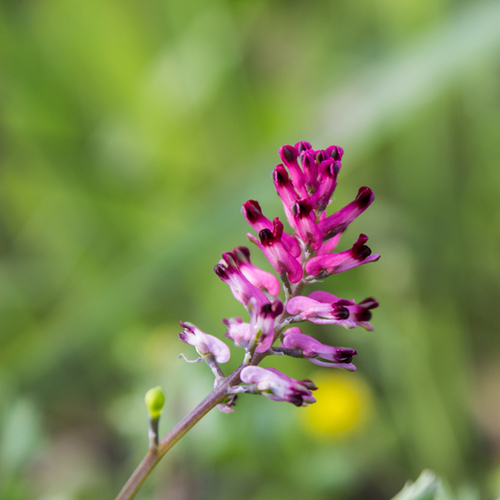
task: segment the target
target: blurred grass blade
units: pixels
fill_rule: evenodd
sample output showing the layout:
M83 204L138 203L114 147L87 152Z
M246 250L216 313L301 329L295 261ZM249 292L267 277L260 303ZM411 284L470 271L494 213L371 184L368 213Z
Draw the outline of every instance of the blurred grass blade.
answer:
M441 491L441 484L435 473L429 470L424 470L420 475L415 482L408 481L403 488L392 500L431 500L437 498L438 491ZM449 500L444 498L440 496L440 500Z

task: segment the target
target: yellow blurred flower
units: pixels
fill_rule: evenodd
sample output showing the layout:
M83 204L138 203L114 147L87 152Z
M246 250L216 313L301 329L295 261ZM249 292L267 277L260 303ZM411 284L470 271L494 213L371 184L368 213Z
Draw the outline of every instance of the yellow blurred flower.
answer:
M333 370L318 372L311 377L319 389L313 393L318 402L311 405L300 412L301 421L308 431L322 437L328 436L339 437L351 434L365 427L372 412L372 396L370 387L358 373L346 373Z

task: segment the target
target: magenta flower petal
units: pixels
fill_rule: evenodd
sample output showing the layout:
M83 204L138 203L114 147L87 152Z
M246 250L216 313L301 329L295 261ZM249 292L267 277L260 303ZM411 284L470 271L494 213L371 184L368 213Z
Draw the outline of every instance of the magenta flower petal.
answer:
M288 168L294 187L301 197L307 197L308 195L305 184L305 176L299 165L297 161L298 157L298 150L294 146L286 145L279 149L279 154L285 166Z
M275 320L283 311L283 305L279 299L275 299L273 303L264 304L259 309L255 319L251 322L255 324L254 329L257 334L260 334L257 340L258 344L256 351L259 353L265 352L270 348L274 341L275 325Z
M230 358L230 350L226 344L214 336L204 333L195 326L190 323L179 322L184 329L183 331L179 333L179 339L186 343L194 346L199 354L204 357L212 354L218 363L226 363Z
M337 177L341 167L341 162L333 160L333 157L321 162L318 168L320 179L319 187L311 198L311 203L315 209L324 210L328 205L337 185Z
M273 179L276 190L282 201L287 219L291 227L295 230L295 223L292 210L293 205L300 197L296 192L287 171L282 165L278 165L273 172Z
M338 234L331 238L325 241L321 246L316 252L316 256L318 256L328 254L332 252L337 246L340 239L343 233L338 233Z
M280 284L277 278L272 274L253 265L250 260L250 252L248 248L240 246L241 247L233 248L233 253L238 266L245 278L253 285L262 290L264 289L268 291L271 295L276 296L280 294Z
M284 401L289 402L297 406L306 406L316 401L311 391L317 389L310 380L296 380L273 368L262 368L258 366L246 366L241 372L240 377L243 383L254 384L257 391L274 401Z
M304 173L305 179L306 189L308 193L315 193L320 185L320 181L318 179L318 164L315 158L312 149L311 151L307 151L301 154L302 165Z
M312 147L310 143L306 141L299 141L294 146L299 154L310 149L312 149Z
M306 199L300 199L293 205L293 210L295 225L298 236L303 243L307 244L311 244L311 248L315 250L319 249L323 240L321 232L316 224L316 215L310 202Z
M350 305L345 307L350 311L350 316L357 325L369 331L373 331L373 326L369 322L372 317L371 309L373 309L379 306L379 303L375 299L371 298L367 298L358 304Z
M323 303L309 297L297 296L289 300L286 307L287 312L292 315L298 315L300 319L309 321L318 324L336 324L348 328L352 328L356 325L349 319L349 311L340 303Z
M268 229L264 229L259 232L259 237L260 241L255 238L251 234L247 234L248 238L260 248L268 259L271 264L279 274L286 273L290 282L295 283L299 282L302 278L303 274L303 270L299 261L288 252L281 241L281 237L283 233L283 226L277 217L273 222L273 232Z
M310 294L308 298L327 304L331 304L335 303L342 306L349 311L349 321L369 331L373 331L373 327L369 322L372 317L371 309L378 307L378 302L372 298L368 298L357 304L352 300L340 299L333 295L323 291L315 291Z
M357 354L356 349L329 346L324 344L309 336L302 333L296 329L291 329L284 333L283 346L288 348L301 350L303 356L313 363L322 366L337 367L355 371L355 367L351 362L353 356Z
M339 146L331 145L333 146L329 146L326 150L327 154L332 157L335 161L339 161L342 159L344 152L343 148Z
M361 187L359 190L355 200L347 205L339 211L327 217L319 223L319 228L321 231L324 238L328 238L334 236L340 232L343 232L348 226L354 220L370 206L374 199L373 191L367 187Z
M214 270L221 280L228 284L235 298L246 306L251 298L253 297L257 300L259 304L267 303L268 300L261 290L249 282L238 267L236 261L235 255L229 252L223 254L223 259L215 266Z
M375 261L380 258L380 254L371 255L371 249L365 245L368 239L367 235L361 234L356 242L351 249L343 252L324 255L314 257L307 262L306 267L306 272L311 275L316 275L323 271L329 274L334 274L346 271L360 265Z
M274 224L262 214L261 208L258 202L254 200L249 200L242 205L242 212L245 218L253 228L258 233L265 229L273 232ZM300 255L301 251L300 246L296 240L291 236L282 231L281 240L285 248L292 256L297 257Z
M334 295L324 291L313 291L309 296L310 299L314 299L316 301L324 303L332 303L337 302L341 300L345 301L345 299L341 299L335 296ZM353 304L356 302L353 300L348 302Z
M252 331L250 323L243 322L241 318L230 318L228 319L223 319L222 321L227 327L227 331L225 334L225 336L233 340L236 346L246 348L252 336Z

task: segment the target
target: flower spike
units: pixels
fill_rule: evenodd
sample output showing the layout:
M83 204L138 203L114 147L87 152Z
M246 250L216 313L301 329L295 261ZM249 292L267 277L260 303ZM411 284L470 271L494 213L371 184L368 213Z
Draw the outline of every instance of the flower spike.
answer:
M373 255L367 245L368 237L362 233L350 250L334 253L340 238L349 225L370 206L374 199L372 189L362 186L353 201L331 215L325 215L335 190L341 170L344 150L335 145L315 151L309 142L301 141L292 146L287 144L278 150L282 163L274 168L272 177L293 234L287 234L279 218L269 219L265 217L257 200L247 200L242 207L242 213L259 237L248 233L248 238L260 248L278 274L278 278L252 264L249 249L241 245L224 254L213 270L221 280L228 284L234 297L243 304L249 316L245 322L241 317L222 319L227 328L225 335L245 351L242 362L231 375L225 376L218 363L226 363L230 357L229 347L219 339L203 332L190 323L180 323L184 329L179 335L180 340L195 347L200 357L192 362L205 361L214 375L214 390L168 434L168 439L157 442L157 428L150 432L150 451L159 455L143 461L117 498L130 498L139 486L136 479L149 472L160 457L209 410L216 406L224 413L232 413L239 393L260 394L272 400L289 402L297 406L306 406L315 402L312 391L317 389L312 381L295 379L273 368L263 368L257 365L268 355L284 355L294 358L303 358L318 366L357 370L352 361L357 349L326 345L290 325L303 321L319 324L333 324L348 328L359 326L367 330L373 330L370 320L378 302L372 297L356 303L322 291L313 292L308 296L302 295L303 289L312 283L318 283L324 278L379 259L380 255ZM284 293L279 299L281 284ZM273 345L281 339L281 346Z

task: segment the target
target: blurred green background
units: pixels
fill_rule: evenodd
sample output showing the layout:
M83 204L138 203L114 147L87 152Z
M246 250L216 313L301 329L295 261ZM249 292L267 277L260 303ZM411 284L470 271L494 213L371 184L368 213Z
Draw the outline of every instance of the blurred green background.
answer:
M212 270L222 253L246 242L247 225L238 210L248 198L259 200L267 217L284 216L268 174L279 161L278 146L308 139L317 150L336 143L346 149L333 211L352 200L360 186L371 186L377 201L345 232L340 249L349 248L362 231L381 261L328 279L322 288L348 299L378 298L373 333L334 327L305 328L323 341L357 348L357 374L320 370L304 360L272 360L294 378L313 377L321 386L318 406L304 409L251 396L241 397L233 415L212 412L162 461L137 498L142 499L312 499L388 499L426 467L446 478L459 500L500 497L500 342L496 317L500 304L500 2L463 0L225 0L205 2L197 0L3 0L0 11L0 499L76 500L113 498L148 448L144 392L161 384L169 397L161 426L164 433L210 391L213 377L205 365L189 365L176 357L181 352L192 358L195 351L178 341L179 320L192 322L208 333L223 336L221 318L246 314ZM237 366L243 353L234 347L228 370ZM252 250L254 262L270 267Z

